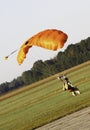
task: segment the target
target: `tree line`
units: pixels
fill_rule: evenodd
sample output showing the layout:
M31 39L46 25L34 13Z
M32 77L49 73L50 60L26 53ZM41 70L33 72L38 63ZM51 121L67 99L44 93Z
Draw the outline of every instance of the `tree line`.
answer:
M11 82L7 82L0 84L0 95L4 94L8 92L19 88L33 83L38 81L55 74L64 70L72 67L82 63L86 61L90 60L90 37L86 38L88 39L82 40L78 43L74 44L70 44L65 50L64 52L60 52L56 55L57 56L49 60L44 61L40 60L36 61L33 65L33 66L30 70L23 72L21 76L17 77L17 78L12 80Z

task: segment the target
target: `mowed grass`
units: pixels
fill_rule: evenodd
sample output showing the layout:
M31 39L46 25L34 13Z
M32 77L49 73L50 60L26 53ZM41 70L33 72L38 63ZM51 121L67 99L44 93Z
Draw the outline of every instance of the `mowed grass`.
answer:
M62 73L58 73L61 74L66 73L72 83L72 84L77 85L80 90L81 94L78 96L74 97L68 92L62 91L62 82L56 79L58 74L36 83L22 88L15 91L7 94L1 97L0 98L0 130L32 130L36 128L52 121L59 118L88 106L90 106L90 61L89 61L80 65L64 71Z

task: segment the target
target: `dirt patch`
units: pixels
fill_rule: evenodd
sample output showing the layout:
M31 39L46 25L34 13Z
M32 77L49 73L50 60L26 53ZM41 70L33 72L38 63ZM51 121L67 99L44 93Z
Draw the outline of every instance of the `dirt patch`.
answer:
M66 116L62 118L52 122L41 127L36 129L37 130L90 130L90 107L86 107L88 108L85 108L72 114Z

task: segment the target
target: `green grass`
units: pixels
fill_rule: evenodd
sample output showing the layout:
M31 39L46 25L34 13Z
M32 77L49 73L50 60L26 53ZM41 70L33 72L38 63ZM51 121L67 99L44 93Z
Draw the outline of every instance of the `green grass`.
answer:
M74 97L70 94L72 93L62 91L62 82L58 81L56 77L58 76L56 75L55 75L44 80L38 82L34 84L20 89L10 93L4 96L0 97L0 130L31 130L35 128L43 125L54 120L62 117L66 115L81 109L85 107L90 106L90 61L89 61L85 63L67 70L61 73L67 73L68 76L73 84L77 85L81 92L81 95Z

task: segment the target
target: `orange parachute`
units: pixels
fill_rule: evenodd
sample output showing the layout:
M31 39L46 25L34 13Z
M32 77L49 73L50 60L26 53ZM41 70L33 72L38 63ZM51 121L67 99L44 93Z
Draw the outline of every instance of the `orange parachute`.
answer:
M22 64L25 58L26 58L26 54L28 53L29 48L31 48L33 46L37 46L51 50L58 50L58 49L63 47L65 42L66 42L68 37L67 34L66 34L63 32L59 30L53 29L47 29L49 30L45 30L41 32L40 32L37 34L28 39L21 47L18 53L17 58L18 64Z

